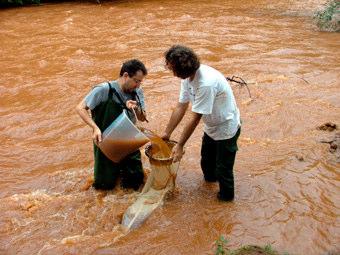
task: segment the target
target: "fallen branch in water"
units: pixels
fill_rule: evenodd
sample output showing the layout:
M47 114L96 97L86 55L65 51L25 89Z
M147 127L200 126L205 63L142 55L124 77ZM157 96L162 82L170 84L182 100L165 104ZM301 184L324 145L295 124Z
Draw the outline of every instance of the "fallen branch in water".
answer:
M229 77L225 77L228 81L237 83L240 87L240 88L245 87L246 87L247 90L250 98L251 98L251 94L250 90L248 86L248 83L246 82L241 78L237 76L232 76L231 78Z

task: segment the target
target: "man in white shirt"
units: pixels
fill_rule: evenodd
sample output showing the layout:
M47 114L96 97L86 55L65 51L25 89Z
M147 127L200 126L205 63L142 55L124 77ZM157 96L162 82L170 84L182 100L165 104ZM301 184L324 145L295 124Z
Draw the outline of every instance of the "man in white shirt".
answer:
M183 118L190 102L192 106L189 122L184 128L177 145L173 148L173 155L174 161L178 161L182 158L184 151L184 146L202 118L204 125L204 133L201 150L201 166L206 182L219 182L220 190L218 194L218 199L224 201L231 201L234 197L234 186L233 167L237 149L238 151L237 142L241 130L240 113L238 108L231 88L224 76L218 71L209 66L201 64L197 55L190 48L180 45L175 45L165 52L165 60L167 68L171 70L175 76L182 79L179 100L176 107L173 112L163 135L163 139L169 139L172 133Z

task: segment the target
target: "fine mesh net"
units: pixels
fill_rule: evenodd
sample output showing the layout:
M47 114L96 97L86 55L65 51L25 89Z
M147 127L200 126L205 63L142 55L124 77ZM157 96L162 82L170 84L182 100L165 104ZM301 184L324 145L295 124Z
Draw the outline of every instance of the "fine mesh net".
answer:
M160 152L156 150L150 145L146 148L145 152L149 159L151 168L151 171L148 177L145 185L140 195L133 205L131 205L124 214L123 217L122 224L129 229L134 229L141 225L144 220L157 208L163 204L165 195L170 191L173 191L175 187L175 181L178 169L179 162L173 163L171 158L162 158ZM172 141L168 141L167 143L171 150L176 143Z

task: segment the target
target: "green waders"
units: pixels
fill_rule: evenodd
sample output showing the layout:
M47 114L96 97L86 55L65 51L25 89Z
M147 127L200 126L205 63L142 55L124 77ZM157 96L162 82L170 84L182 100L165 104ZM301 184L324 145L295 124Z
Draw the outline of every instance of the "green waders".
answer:
M219 199L224 200L232 200L234 197L234 183L233 168L235 160L236 153L238 149L237 142L239 136L241 131L240 127L235 136L229 139L222 140L216 141L211 138L206 134L204 133L201 150L201 166L204 176L205 180L209 182L213 182L218 181L219 183L220 191L218 195Z
M94 181L93 186L97 189L112 189L115 187L118 177L121 176L121 184L123 188L132 188L137 190L143 182L144 176L141 159L141 154L139 150L127 156L119 163L115 163L106 157L98 147L94 143ZM103 102L92 110L92 118L102 132L122 113L124 106L114 101L112 98L113 93L116 93L109 83L110 87L108 101Z

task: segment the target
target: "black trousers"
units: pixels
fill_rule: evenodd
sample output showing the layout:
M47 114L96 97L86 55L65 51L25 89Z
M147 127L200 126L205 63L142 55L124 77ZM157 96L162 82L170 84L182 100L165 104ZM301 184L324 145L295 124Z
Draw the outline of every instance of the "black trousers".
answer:
M227 199L232 199L234 196L234 181L233 168L235 160L237 149L238 151L237 141L241 131L240 127L235 136L229 139L215 141L205 133L203 137L201 151L201 166L204 176L205 180L209 182L213 182L218 181L220 189L220 197Z

